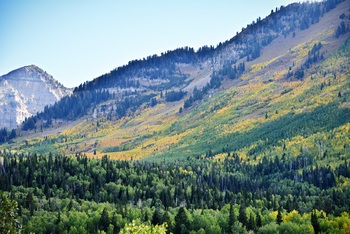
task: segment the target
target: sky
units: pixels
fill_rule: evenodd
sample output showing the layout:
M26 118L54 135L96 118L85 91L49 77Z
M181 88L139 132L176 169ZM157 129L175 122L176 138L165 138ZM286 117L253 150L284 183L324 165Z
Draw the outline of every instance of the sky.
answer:
M118 67L127 64L130 60L141 59L148 56L186 46L192 47L196 50L205 45L214 46L231 38L258 17L265 18L275 7L286 6L296 0L210 0L178 0L174 1L148 0L58 0L0 0L0 76L18 68L32 64L36 65L44 70L65 86L70 88L75 87L84 82L89 81Z

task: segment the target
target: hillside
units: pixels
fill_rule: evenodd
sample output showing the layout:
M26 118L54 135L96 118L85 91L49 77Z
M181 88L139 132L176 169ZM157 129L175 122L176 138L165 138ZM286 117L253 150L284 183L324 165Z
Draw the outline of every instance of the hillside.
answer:
M24 225L23 233L127 233L131 232L170 233L350 233L350 150L350 1L330 1L296 4L275 9L264 19L259 18L232 38L216 47L203 47L196 51L188 47L134 61L75 88L73 93L26 120L15 132L17 137L0 146L0 203L7 204L6 209L0 206L0 210L6 219L0 218L0 233L4 227L1 223L10 224L12 230L21 230L20 223Z
M17 143L12 145L12 149L20 148L24 151L43 153L51 151L72 155L82 153L92 157L101 157L106 154L115 159L163 158L171 160L193 156L237 154L241 157L257 160L268 154L277 155L286 154L298 156L302 148L310 154L321 155L320 145L330 145L318 140L347 128L347 119L348 67L346 33L336 38L335 33L343 21L349 24L348 17L341 19L341 15L347 15L347 1L318 17L318 21L308 27L286 32L286 27L267 45L261 47L260 55L254 59L243 55L233 58L236 53L227 53L242 46L240 38L251 38L249 32L263 31L259 27L270 29L268 22L279 18L283 22L298 9L316 9L315 4L292 5L285 7L246 29L237 36L213 49L212 59L201 58L199 52L195 53L188 48L167 53L161 57L152 57L147 60L130 62L131 66L120 68L89 83L85 83L74 91L78 101L66 107L57 105L54 114L62 116L72 116L67 123L74 121L75 126L67 129L61 117L52 119L53 127L38 133L46 138L35 138L36 134L28 132L20 132L26 140L31 138L25 146ZM141 76L171 73L170 69L160 70L163 65L180 58L181 62L177 62L172 72L173 78L164 79L161 77L148 79ZM89 87L106 85L116 72L120 78L109 88L103 96ZM94 108L78 109L79 117L70 112L78 102L82 106L94 104ZM187 92L184 96L167 102L169 94L179 95L179 89ZM345 151L332 147L328 154L345 156ZM135 78L127 80L130 85L124 87L119 81L131 73ZM192 59L185 61L181 54L186 54L185 58L192 54ZM340 138L335 138L332 144L339 144ZM151 74L147 66L156 67ZM329 113L340 113L335 119ZM227 61L237 61L229 67ZM326 112L330 115L322 116L318 113ZM240 65L245 65L244 71L239 69ZM70 103L66 98L62 103ZM36 125L38 130L40 124L39 120ZM186 101L192 103L186 107ZM40 116L48 116L45 112ZM267 39L269 34L263 34Z
M71 91L60 84L50 75L35 65L31 65L20 68L10 72L7 74L0 77L0 128L6 128L9 130L16 128L27 118L39 112L43 111L45 106L53 104L65 96L71 94Z

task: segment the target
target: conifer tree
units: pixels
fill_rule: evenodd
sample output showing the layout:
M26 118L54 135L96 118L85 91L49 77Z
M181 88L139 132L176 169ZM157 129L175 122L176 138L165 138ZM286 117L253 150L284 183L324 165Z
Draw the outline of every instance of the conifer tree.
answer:
M243 204L240 206L238 219L242 224L243 226L247 226L248 220L247 222L247 217L245 207L245 205Z
M252 212L251 214L250 212L250 216L248 221L247 228L249 230L254 230L252 231L256 230L256 226L257 228L255 219Z
M277 217L276 218L276 222L277 224L281 224L282 222L282 216L281 209L282 211L281 205L278 210Z
M26 198L27 202L27 207L30 211L30 215L33 216L34 214L34 201L32 191L29 191Z
M176 216L175 217L175 224L174 233L185 234L185 233L189 233L189 226L190 224L189 219L187 215L186 211L184 207L180 207L180 208Z
M262 215L258 214L256 220L256 224L257 228L258 228L262 227L262 223L261 216Z
M230 204L229 218L228 229L228 233L233 233L232 227L233 229L234 225L234 224L236 220L235 213L234 215L234 210L232 204Z
M152 224L155 225L164 223L162 221L162 215L163 217L161 210L158 208L157 207L153 214L152 219Z
M105 207L102 212L100 221L101 229L105 230L106 231L107 231L109 224L109 217L107 208Z
M315 234L318 234L320 231L320 224L319 224L317 215L315 209L311 214L311 223L314 229Z

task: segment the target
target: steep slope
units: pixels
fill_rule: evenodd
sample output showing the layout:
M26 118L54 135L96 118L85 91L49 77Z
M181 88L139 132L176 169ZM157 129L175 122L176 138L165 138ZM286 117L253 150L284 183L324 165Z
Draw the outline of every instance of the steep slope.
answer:
M43 130L44 139L33 133L22 132L23 136L11 148L41 153L56 152L72 155L82 153L92 157L100 157L106 154L115 159L139 159L144 158L173 160L189 156L204 157L222 157L232 155L255 162L266 156L272 157L284 155L294 157L302 155L317 156L323 159L323 163L334 162L339 158L347 156L349 120L348 96L349 92L349 50L348 31L337 37L335 33L343 21L349 25L349 1L344 1L332 10L325 11L326 6L311 4L294 4L270 15L259 23L246 29L233 40L222 44L209 53L211 57L200 57L201 52L196 53L194 60L183 60L188 55L193 54L189 49L168 53L164 61L159 57L149 58L148 62L140 61L131 62L131 67L124 67L77 88L75 94L81 96L92 87L104 87L110 91L112 98L94 105L83 118L75 120L74 127L56 129L57 134L48 135L55 129ZM289 21L285 18L295 17L307 9L316 9L315 5L322 9L322 17L305 28L296 26L288 33L283 30L273 34L273 24L282 25ZM255 32L270 31L259 38L273 36L270 42L260 48L258 57L252 58L252 53L244 52L243 48L254 39ZM181 89L186 90L185 103L192 98L191 105L184 109L184 99L177 99L170 102L166 100L167 93ZM231 77L231 71L237 70L241 63L245 69ZM174 60L174 54L181 58L182 63ZM22 139L27 139L26 145L22 145ZM183 57L179 55L181 51L187 55ZM169 78L170 70L175 77ZM162 66L158 65L155 61L161 61ZM167 67L168 62L176 65ZM148 102L154 98L157 102ZM149 78L158 74L157 78ZM130 82L128 87L124 81Z
M43 111L45 106L52 104L62 98L62 97L71 93L71 91L60 84L44 71L35 65L31 65L20 68L0 77L0 127L10 129L16 128L22 121L38 112Z
M183 97L182 93L173 93L183 90L196 95L185 102L184 108L191 106L196 100L220 87L222 81L226 78L234 80L240 77L245 70L245 62L250 62L260 57L263 49L278 38L293 35L298 31L304 31L316 24L338 4L343 1L338 0L322 2L294 4L284 7L276 8L276 11L272 10L270 15L263 19L259 17L234 37L223 43L219 43L217 47L204 46L197 51L192 48L186 47L163 53L159 56L155 55L139 60L130 61L127 65L118 68L89 82L82 84L74 90L74 97L66 99L36 118L29 120L34 123L41 120L48 121L52 119L74 120L92 112L95 107L107 98L114 101L104 110L108 110L111 117L121 118L136 110L141 105L152 99L152 106L157 103L154 98L164 92L170 91L172 98L165 97L167 102L176 101ZM101 90L109 92L102 94ZM95 97L87 100L86 97ZM79 102L83 105L75 105Z

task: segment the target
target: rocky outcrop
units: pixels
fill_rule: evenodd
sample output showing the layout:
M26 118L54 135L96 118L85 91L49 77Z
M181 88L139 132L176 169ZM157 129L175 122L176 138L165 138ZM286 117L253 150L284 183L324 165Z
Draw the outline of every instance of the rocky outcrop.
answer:
M0 128L6 127L8 129L16 128L26 117L29 117L43 110L46 105L53 104L64 96L71 94L71 90L66 88L57 81L53 79L53 77L35 65L31 65L20 68L0 77Z

